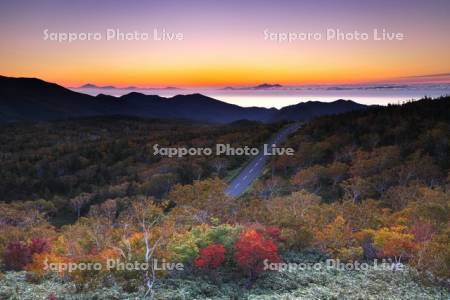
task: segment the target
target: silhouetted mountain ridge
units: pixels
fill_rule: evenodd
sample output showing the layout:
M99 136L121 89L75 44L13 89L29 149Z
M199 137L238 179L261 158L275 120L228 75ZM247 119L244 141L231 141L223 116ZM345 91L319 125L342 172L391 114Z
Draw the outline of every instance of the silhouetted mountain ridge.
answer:
M282 108L276 116L274 121L281 120L295 120L300 114L303 119L309 119L320 116L325 115L337 114L346 112L354 110L359 110L368 107L350 100L340 99L332 102L328 102L310 101L288 106Z
M258 90L273 89L282 88L283 86L279 84L272 84L265 83L254 86L244 87L236 87L228 86L221 89L222 90Z
M307 119L326 114L332 114L365 108L366 106L347 100L339 100L331 103L315 102L307 102L289 106L278 110L274 108L248 107L241 107L237 105L226 103L201 94L179 95L167 98L156 95L147 95L136 92L131 92L125 95L118 97L102 94L92 96L72 91L56 84L33 78L15 78L0 76L0 122L37 121L43 121L94 116L120 115L153 118L187 119L197 121L220 123L228 123L243 120L266 122L285 120L295 121Z

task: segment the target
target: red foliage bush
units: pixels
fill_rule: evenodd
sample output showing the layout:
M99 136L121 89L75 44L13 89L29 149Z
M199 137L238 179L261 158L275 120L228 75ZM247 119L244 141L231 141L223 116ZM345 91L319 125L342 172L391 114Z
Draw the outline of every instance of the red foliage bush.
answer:
M48 245L46 241L42 239L35 238L27 245L26 243L19 241L13 241L8 244L4 251L3 255L3 259L5 266L7 270L13 270L18 271L23 270L24 267L32 261L33 254L37 253L41 253L48 250Z
M282 242L280 243L286 242L286 238L282 237L281 235L281 231L278 227L274 226L267 226L265 229L265 234L271 239L276 242Z
M277 253L277 248L273 241L269 239L267 240L263 239L261 235L254 229L248 229L243 232L240 235L234 246L235 249L234 260L238 266L242 269L253 279L264 270L264 261L267 260L267 263L273 263L280 262L280 259Z
M5 266L6 270L12 270L19 271L23 269L31 260L31 256L30 251L28 247L25 243L18 241L11 241L7 246L4 251L3 255L3 259Z
M32 239L31 242L28 247L30 251L31 256L36 253L40 253L45 252L49 250L49 246L46 240L38 238L34 238L36 239Z
M221 244L212 244L200 250L199 257L195 259L194 264L197 268L206 269L214 269L221 265L224 260L225 256L225 247Z
M271 239L276 240L280 237L280 229L278 227L272 226L267 226L265 230L266 233Z

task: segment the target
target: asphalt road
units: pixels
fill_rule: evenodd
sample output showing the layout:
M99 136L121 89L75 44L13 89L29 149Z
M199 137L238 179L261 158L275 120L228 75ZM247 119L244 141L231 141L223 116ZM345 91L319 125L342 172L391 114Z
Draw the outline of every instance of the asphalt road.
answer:
M253 158L251 162L230 182L228 186L225 190L225 194L231 197L239 197L256 178L261 174L268 159L271 155L264 155L264 151L261 149L259 154ZM282 129L274 135L275 136L265 143L269 145L275 144L276 145L283 141L288 135L294 132L299 129L303 125L300 123L294 123Z

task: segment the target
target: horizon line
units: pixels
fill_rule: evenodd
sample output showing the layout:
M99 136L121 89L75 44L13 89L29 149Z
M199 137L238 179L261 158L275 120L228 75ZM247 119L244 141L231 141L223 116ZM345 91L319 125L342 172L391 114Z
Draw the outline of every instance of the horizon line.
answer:
M234 84L230 83L207 85L209 84L199 84L189 85L170 83L162 85L148 84L119 84L98 82L94 80L87 80L83 83L67 83L63 81L47 79L43 76L30 76L4 75L0 74L0 76L19 78L33 78L49 82L55 83L69 89L83 89L85 85L93 85L99 89L131 89L168 90L174 90L178 89L183 90L207 89L222 90L229 88L239 90L252 89L262 85L279 85L282 87L261 88L261 90L274 90L286 88L310 87L331 86L354 86L377 85L394 85L407 84L411 85L430 84L450 84L450 72L445 73L423 74L409 75L389 78L378 80L356 80L325 82L309 82L296 83L279 81L273 82L271 80L244 84Z

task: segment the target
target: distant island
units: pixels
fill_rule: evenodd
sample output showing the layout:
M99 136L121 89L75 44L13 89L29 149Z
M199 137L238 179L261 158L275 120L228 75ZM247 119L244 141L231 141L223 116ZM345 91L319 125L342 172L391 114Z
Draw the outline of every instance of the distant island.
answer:
M279 84L272 84L264 83L256 86L244 87L234 87L228 86L221 89L222 90L261 90L272 89L283 88L283 86Z

